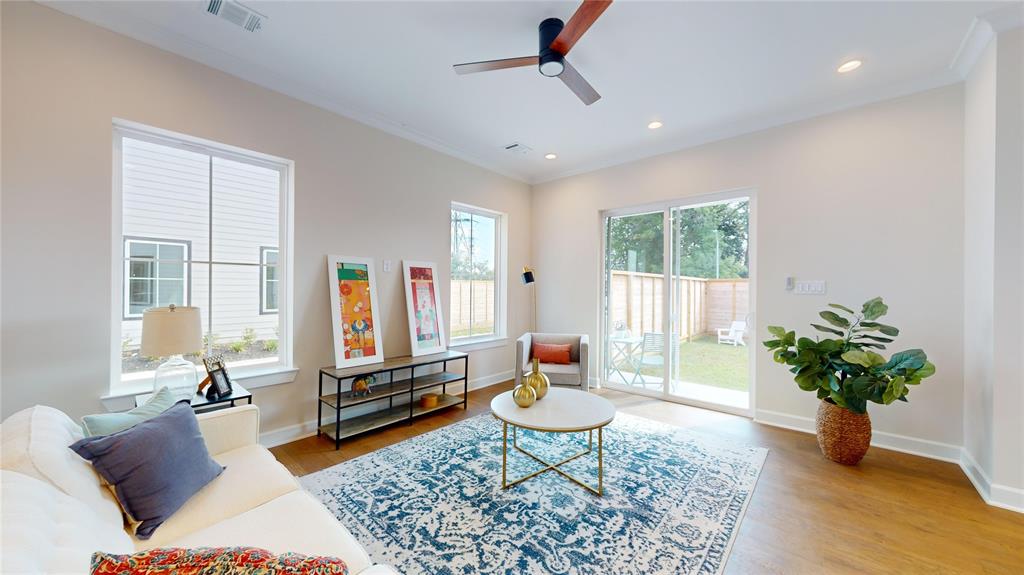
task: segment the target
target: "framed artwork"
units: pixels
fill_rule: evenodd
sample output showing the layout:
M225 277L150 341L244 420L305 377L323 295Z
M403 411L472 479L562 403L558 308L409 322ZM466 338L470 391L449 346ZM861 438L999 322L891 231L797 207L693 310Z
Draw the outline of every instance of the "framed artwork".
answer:
M329 255L327 259L332 315L332 326L336 366L340 368L376 363L384 361L382 337L379 321L379 300L377 296L374 259L366 258Z
M413 356L442 352L446 350L446 342L442 309L436 267L436 263L403 260L403 267L408 318L412 351Z

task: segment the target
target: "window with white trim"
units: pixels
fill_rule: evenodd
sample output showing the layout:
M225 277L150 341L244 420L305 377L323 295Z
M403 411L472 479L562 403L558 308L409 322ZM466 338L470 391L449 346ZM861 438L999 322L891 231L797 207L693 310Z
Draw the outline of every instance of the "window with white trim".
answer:
M260 302L260 314L273 314L278 312L278 291L279 279L277 273L278 248L261 247L260 288L261 297Z
M199 307L203 324L204 351L185 358L201 366L203 355L223 355L232 376L267 372L268 368L291 366L291 352L287 330L289 264L285 256L290 222L288 193L290 162L251 152L163 132L117 126L115 130L115 193L121 208L118 228L121 286L120 322L114 328L120 343L115 361L121 368L111 387L143 388L163 358L142 357L139 352L143 311L152 307L174 305Z
M189 306L189 281L188 266L190 247L188 242L160 239L125 238L124 243L124 318L139 319L145 310L154 307L165 307L171 304L178 306Z
M505 265L505 214L463 204L453 203L451 210L450 234L451 258L449 332L453 345L500 338L504 337Z

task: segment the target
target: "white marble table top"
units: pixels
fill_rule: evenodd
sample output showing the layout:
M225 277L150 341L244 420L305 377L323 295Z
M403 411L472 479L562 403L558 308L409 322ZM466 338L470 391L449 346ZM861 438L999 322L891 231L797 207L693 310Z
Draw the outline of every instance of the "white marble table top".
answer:
M585 431L599 428L609 424L615 417L615 406L604 397L579 390L559 388L552 386L545 397L528 408L522 408L516 405L512 397L512 392L508 391L496 396L491 403L491 411L496 418L518 427L542 431L557 432Z

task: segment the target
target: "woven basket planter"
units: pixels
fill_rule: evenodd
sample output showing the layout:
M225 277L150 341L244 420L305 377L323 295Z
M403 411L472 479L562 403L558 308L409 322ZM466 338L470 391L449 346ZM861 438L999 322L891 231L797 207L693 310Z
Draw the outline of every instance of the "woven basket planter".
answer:
M819 403L816 419L816 430L819 447L826 458L845 465L855 465L864 457L868 450L871 438L871 422L867 413L857 414L824 400Z

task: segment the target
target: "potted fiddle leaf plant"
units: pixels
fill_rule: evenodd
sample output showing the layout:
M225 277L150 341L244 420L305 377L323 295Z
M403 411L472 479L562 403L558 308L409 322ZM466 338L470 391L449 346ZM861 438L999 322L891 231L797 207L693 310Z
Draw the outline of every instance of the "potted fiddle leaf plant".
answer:
M779 326L768 326L773 339L762 342L772 352L775 361L789 366L800 389L815 393L821 401L817 411L816 428L819 447L827 458L843 464L852 465L860 461L867 452L871 437L871 424L867 409L868 401L886 405L899 401L906 402L911 388L935 373L935 367L920 348L893 353L888 359L879 353L899 334L898 328L877 322L889 310L880 297L864 303L859 313L840 304L828 304L831 309L818 313L827 325L811 323L812 328L829 336L825 338L797 337L796 333Z

